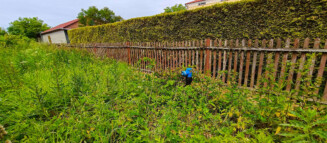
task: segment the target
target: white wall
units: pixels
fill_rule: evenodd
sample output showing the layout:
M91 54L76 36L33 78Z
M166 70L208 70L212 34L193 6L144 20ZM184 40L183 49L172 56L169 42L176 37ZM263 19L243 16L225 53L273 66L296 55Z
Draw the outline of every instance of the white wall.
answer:
M65 32L64 30L59 30L61 31L57 31L45 34L41 36L42 40L42 42L50 43L48 39L48 36L52 37L51 38L52 43L57 44L63 43L67 43L67 41L66 37Z

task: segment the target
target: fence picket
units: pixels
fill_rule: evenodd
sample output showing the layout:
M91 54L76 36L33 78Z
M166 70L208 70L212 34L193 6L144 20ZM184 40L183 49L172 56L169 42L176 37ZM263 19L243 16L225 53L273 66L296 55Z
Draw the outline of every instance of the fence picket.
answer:
M245 73L244 82L244 86L247 87L248 83L249 72L250 62L251 51L247 51L246 54L246 64ZM252 41L250 38L248 41L248 46L246 47L251 47L252 45Z
M280 85L284 85L285 75L287 63L288 55L290 53L283 53L282 66L281 64L282 68L281 66L281 71L280 75L279 82ZM285 43L285 48L287 48L287 50L290 46L290 39L288 38Z
M296 53L292 53L291 65L288 75L288 79L286 89L288 91L290 91L292 86L293 76L295 68L295 66L298 54ZM293 49L297 49L299 46L299 39L297 39L299 38L295 39Z
M280 57L280 52L276 52L275 54L274 67L272 81L273 84L271 85L273 89L274 85L274 84L276 80L278 68ZM279 38L278 37L277 42L276 49L280 49L281 47L281 39Z
M233 52L232 50L229 50L229 54L228 69L228 74L227 83L230 82L231 78L230 80L231 76L232 72L231 73L232 69L232 66ZM233 40L230 40L229 45L230 48L233 48Z
M256 50L253 54L252 69L251 75L250 88L253 88L254 86L255 79L256 67L257 57L257 53ZM257 39L256 39L254 44L254 48L258 48L259 44L258 42L260 41Z
M221 75L222 60L222 50L219 50L218 57L219 61L218 62L218 79L221 79L222 75L221 77L222 73ZM222 47L222 41L223 40L219 39L219 47Z
M204 40L176 42L134 42L83 44L70 44L69 47L77 47L84 48L88 51L99 57L104 56L128 63L132 66L137 66L141 70L152 70L156 71L165 70L175 70L182 66L188 67L195 65L200 73L205 73L215 78L221 79L225 83L230 84L232 80L238 81L238 85L253 88L265 87L269 86L274 87L276 81L282 86L286 85L284 90L289 91L294 88L296 92L302 90L300 85L308 83L301 83L303 74L304 66L306 62L306 53L321 53L312 58L309 62L310 66L306 71L309 71L306 76L311 77L314 84L320 90L316 90L314 94L321 94L324 89L322 99L327 100L327 89L325 71L327 59L327 40L324 49L319 48L320 42L319 38L315 39L313 48L309 47L310 38L305 38L303 47L299 48L299 39L295 39L294 46L290 47L290 39L286 39L285 46L282 47L282 43L281 39L274 40L270 39L267 47L267 41L263 40L259 47L259 39L254 40L254 45L252 48L252 40L235 40L223 40L219 39L213 40L208 39ZM240 74L235 78L231 78L236 71ZM290 60L291 65L289 67L285 64ZM152 61L156 62L154 66L150 68ZM145 60L146 57L152 60ZM323 90L321 86L325 86ZM291 55L289 60L288 55ZM299 63L298 68L296 63ZM262 80L264 78L269 80Z
M244 51L241 51L240 60L239 76L238 86L241 86L242 85L243 71L244 57ZM242 42L242 48L245 48L245 39L243 39Z
M238 51L235 51L234 56L234 75L237 71L238 59L239 54L238 56ZM237 39L235 43L235 47L238 48L239 48L239 40Z
M259 88L261 83L260 81L262 76L262 70L264 59L264 52L260 52L260 59L258 69L257 82L256 87ZM265 38L262 42L262 47L265 48L266 48L266 42Z
M226 79L226 74L224 73L226 73L227 59L227 51L225 50L223 50L223 67L222 72L223 70L222 77L222 82L225 83ZM225 40L224 45L226 48L228 46L228 42L229 41Z
M319 93L319 89L321 85L321 82L324 80L322 80L325 69L327 57L327 54L323 54L321 60L317 76L316 81L317 90L314 92L317 94ZM324 49L327 49L327 41L326 39ZM327 99L327 95L324 95L323 98L324 100L324 98Z
M311 66L310 65L308 76L311 77L312 77L312 76L314 69L315 65L316 57L312 57ZM319 49L320 41L320 39L318 38L316 39L315 40L313 49L314 48L315 49Z

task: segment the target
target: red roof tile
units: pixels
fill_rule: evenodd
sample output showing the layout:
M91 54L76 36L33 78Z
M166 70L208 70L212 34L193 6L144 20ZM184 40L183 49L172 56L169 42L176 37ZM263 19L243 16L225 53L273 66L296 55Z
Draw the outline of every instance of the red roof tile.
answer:
M192 1L185 4L189 4L199 2L206 1L204 0L196 0Z
M68 27L73 24L74 24L80 20L76 19L71 21L70 21L59 25L49 29L41 33L42 34L48 33L54 31L58 30L59 29L67 29L67 27Z

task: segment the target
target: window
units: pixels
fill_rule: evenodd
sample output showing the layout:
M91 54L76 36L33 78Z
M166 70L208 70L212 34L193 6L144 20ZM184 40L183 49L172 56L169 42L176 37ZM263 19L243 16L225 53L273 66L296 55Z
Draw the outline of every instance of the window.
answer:
M198 4L199 6L207 4L205 3L207 2L202 2Z

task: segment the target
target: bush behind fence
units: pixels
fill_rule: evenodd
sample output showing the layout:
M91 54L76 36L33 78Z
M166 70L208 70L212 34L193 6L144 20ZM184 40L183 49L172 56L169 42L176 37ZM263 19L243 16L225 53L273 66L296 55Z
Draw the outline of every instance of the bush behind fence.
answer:
M85 27L69 30L69 37L72 43L96 43L137 42L147 42L197 40L208 38L242 39L245 38L272 39L280 37L294 37L302 39L309 37L313 37L327 38L327 0L244 0L239 2L229 3L224 3L199 9L168 14L160 14L155 16L138 18L131 19L115 23L89 27Z

